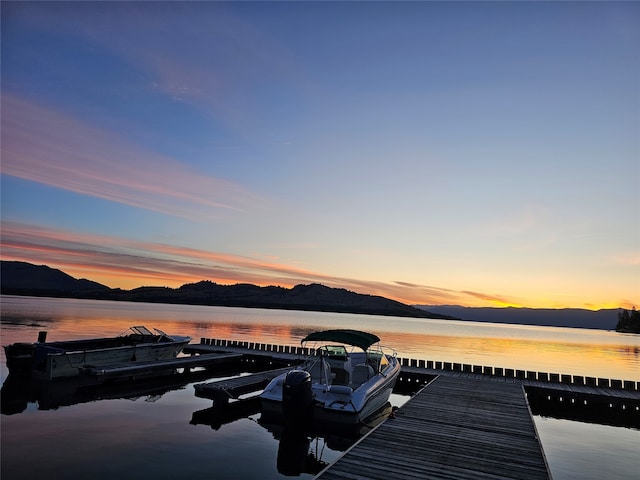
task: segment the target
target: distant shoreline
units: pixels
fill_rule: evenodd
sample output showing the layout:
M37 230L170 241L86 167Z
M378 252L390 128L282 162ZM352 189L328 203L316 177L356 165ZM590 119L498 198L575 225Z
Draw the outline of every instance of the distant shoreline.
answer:
M437 320L452 320L456 321L528 326L562 328L582 328L615 332L615 320L612 326L611 319L617 316L617 309L609 309L594 311L583 309L539 309L510 307L506 308L482 307L458 307L448 306L444 309L448 311L452 308L464 309L468 314L467 318L448 318L424 316L420 317L374 313L350 312L341 310L289 308L285 306L273 306L266 307L230 305L208 305L187 303L98 298L64 295L28 294L8 293L3 290L1 296L8 296L43 298L62 298L69 299L140 303L194 306L209 306L231 308L248 308L291 311L312 311L326 313L342 313L358 315L374 315L404 318L419 318ZM536 315L538 322L528 320L517 314L525 311L530 315ZM552 318L554 323L539 321L546 316ZM429 306L430 309L437 311L445 308L441 306ZM563 313L565 317L563 321L562 317ZM582 323L586 320L587 324ZM490 320L487 316L491 316Z
M443 320L456 320L460 321L463 319L457 318L452 318L435 314L431 316L426 312L422 315L403 314L402 312L390 313L379 312L371 310L361 309L354 309L350 310L346 307L335 305L315 306L276 304L254 305L234 303L193 303L177 301L130 298L109 298L100 296L88 295L73 295L62 292L16 292L9 289L2 289L0 294L4 296L32 297L37 298L59 298L83 300L91 300L121 302L141 303L174 305L197 306L223 307L230 308L248 308L272 310L299 311L333 313L340 313L360 315L367 315L388 316L392 317Z
M583 328L615 331L619 309L611 309L591 310L574 308L554 309L541 309L518 307L466 307L451 305L444 306L424 305L417 305L418 308L424 308L433 312L455 316L464 320L481 322L539 326L574 328Z

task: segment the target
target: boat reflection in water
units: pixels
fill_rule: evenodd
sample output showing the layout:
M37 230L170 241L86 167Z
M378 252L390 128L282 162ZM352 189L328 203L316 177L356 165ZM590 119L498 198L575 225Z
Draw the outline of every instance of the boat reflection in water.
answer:
M68 380L54 382L9 375L1 387L1 414L10 415L22 413L27 409L29 404L37 404L38 410L55 410L62 407L108 399L130 398L135 399L147 395L151 401L174 388L146 383L145 384L135 383L104 385L100 385L80 379Z
M327 449L333 453L329 456L336 458L335 452L344 452L358 440L376 427L391 415L394 408L389 402L357 425L350 423L328 422L319 420L293 425L284 422L283 417L261 409L260 397L254 396L249 398L231 402L223 406L215 406L194 412L190 424L195 425L209 425L213 430L218 430L225 425L260 413L257 423L269 431L279 443L276 464L278 472L285 476L299 476L303 474L316 475L330 463L323 459L323 455L328 455Z
M148 401L155 401L168 392L185 388L190 382L199 381L211 378L211 372L204 370L182 373L174 372L169 375L130 380L103 382L91 377L80 377L60 379L54 381L9 374L5 380L0 391L0 398L1 414L10 415L22 413L28 408L29 404L37 404L38 410L54 410L64 407L103 400L118 399L137 399L143 397ZM226 366L218 369L217 374L237 374L238 367Z
M382 407L357 425L322 421L297 426L286 423L272 423L280 421L281 417L271 415L267 412L263 412L260 418L259 423L273 434L279 442L277 458L277 471L286 476L299 476L303 474L309 474L316 475L330 464L322 459L325 447L335 451L344 452L358 440L376 427L392 414L392 405L388 403Z

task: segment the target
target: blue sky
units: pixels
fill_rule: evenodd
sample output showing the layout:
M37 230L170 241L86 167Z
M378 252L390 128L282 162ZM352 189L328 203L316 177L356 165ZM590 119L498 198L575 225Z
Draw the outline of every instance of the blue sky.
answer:
M600 308L638 305L640 298L640 3L628 2L2 2L2 258L48 265L122 289L145 285L175 286L202 279L288 286L314 282L397 299L406 303Z

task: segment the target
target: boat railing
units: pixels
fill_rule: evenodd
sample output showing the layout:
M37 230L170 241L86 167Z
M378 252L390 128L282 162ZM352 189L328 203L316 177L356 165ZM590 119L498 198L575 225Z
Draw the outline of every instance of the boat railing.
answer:
M310 373L313 382L328 385L330 385L332 379L331 368L328 362L324 358L323 356L318 356L311 361L304 365L303 369Z

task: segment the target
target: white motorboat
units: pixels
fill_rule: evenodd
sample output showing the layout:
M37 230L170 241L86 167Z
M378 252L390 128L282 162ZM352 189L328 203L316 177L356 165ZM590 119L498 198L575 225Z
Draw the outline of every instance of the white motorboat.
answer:
M263 414L281 415L285 423L294 424L309 420L356 424L386 404L393 389L400 371L400 365L395 353L382 348L376 335L355 330L339 329L311 333L301 340L303 346L311 345L311 355L298 367L273 379L260 395Z
M64 341L46 342L46 332L41 332L36 343L16 343L4 346L7 364L10 374L27 374L37 378L51 380L57 378L79 376L84 369L115 364L128 364L137 362L172 359L176 357L191 340L189 336L171 336L157 329L152 332L143 326L135 326L115 337L99 338Z

